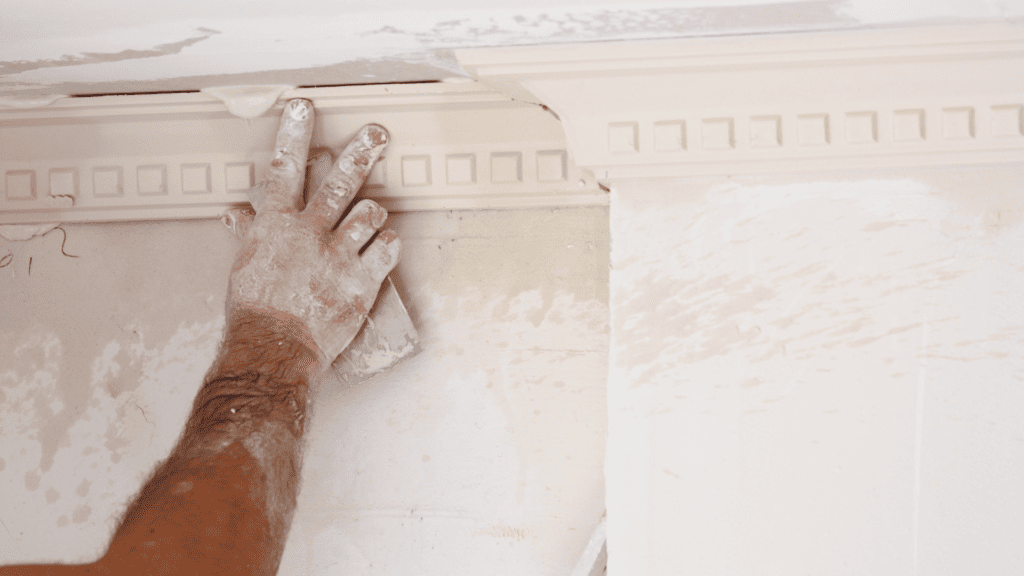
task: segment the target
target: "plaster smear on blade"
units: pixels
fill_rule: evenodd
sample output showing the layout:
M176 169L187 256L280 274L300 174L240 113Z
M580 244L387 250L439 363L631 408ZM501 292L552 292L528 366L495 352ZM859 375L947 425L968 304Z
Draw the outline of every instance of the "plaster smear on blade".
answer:
M234 86L212 87L201 89L202 92L221 100L233 115L247 119L251 119L261 116L276 104L281 94L295 87L286 85L244 85L240 86Z
M383 371L407 356L416 348L416 344L412 342L407 341L404 346L398 349L393 349L385 342L381 342L381 347L372 349L368 351L353 350L351 362L355 367L357 358L362 364L358 366L358 370L362 373L370 375Z
M37 236L41 236L51 231L60 225L60 223L46 223L42 224L29 224L7 225L0 225L0 236L9 241L25 241Z

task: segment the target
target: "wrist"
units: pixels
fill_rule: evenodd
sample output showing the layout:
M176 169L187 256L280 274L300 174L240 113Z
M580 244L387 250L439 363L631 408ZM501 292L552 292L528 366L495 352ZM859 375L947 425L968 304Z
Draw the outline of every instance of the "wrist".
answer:
M284 312L242 307L231 307L226 318L225 334L214 372L251 372L272 371L276 373L285 372L310 379L316 376L325 364L323 355L306 326L296 316Z

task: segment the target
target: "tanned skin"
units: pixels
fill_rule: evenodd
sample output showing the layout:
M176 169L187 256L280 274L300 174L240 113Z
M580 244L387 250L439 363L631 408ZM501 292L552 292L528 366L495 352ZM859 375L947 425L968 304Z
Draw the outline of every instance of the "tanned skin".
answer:
M277 572L296 502L306 419L320 372L351 342L364 321L383 280L397 262L401 243L392 230L380 230L387 213L371 200L361 202L334 228L386 145L388 133L378 125L364 127L341 156L308 206L303 207L303 180L313 126L313 105L299 98L286 104L276 142L275 158L267 175L264 201L255 216L240 211L230 215L243 242L232 269L227 298L225 335L218 354L195 400L180 441L129 506L104 556L94 564L73 566L47 565L0 567L0 575L131 574L273 575Z

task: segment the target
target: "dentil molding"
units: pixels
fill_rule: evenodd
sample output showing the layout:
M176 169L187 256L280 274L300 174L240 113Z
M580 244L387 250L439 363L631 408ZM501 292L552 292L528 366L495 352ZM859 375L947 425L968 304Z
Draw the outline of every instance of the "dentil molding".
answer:
M0 107L0 223L218 217L227 207L242 205L267 166L283 102L296 96L312 99L319 115L313 145L339 149L364 123L377 122L389 127L393 141L362 192L393 211L552 206L607 203L600 179L666 176L707 176L1021 162L1024 141L1024 26L985 25L700 39L477 49L456 52L458 60L480 82L298 88L267 86L248 92L231 87L217 92L65 98L33 107ZM250 119L237 117L240 101Z
M537 105L518 102L478 82L329 87L325 88L250 87L218 91L237 100L225 102L206 92L66 98L39 107L0 108L0 224L51 222L141 220L219 217L227 208L248 204L247 191L258 182L271 160L274 139L285 100L299 96L313 101L317 114L313 146L340 150L362 125L373 121L388 127L392 141L360 193L392 211L555 206L607 203L607 196L592 177L573 165L559 121ZM242 109L249 118L236 116Z
M560 117L574 161L601 179L660 176L710 176L845 169L1017 162L1024 157L1024 26L986 25L699 39L667 41L473 50L457 52L460 63L479 80L520 100L543 104Z

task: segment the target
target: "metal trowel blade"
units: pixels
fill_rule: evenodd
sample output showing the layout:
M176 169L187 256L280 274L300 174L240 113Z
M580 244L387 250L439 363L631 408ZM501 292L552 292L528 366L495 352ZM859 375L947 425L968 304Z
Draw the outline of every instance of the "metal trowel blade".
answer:
M385 371L421 351L418 334L407 311L390 278L386 278L366 321L359 332L347 348L331 365L330 372L345 384L355 384Z

